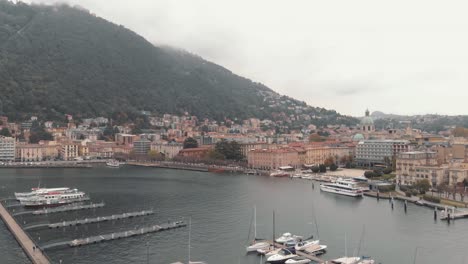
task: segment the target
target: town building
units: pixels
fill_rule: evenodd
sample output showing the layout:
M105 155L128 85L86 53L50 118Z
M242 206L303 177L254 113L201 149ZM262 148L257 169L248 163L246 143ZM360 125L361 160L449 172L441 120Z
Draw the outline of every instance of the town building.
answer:
M409 152L399 153L396 158L396 179L398 184L405 185L410 185L415 183L419 180L426 179L433 185L437 185L444 181L444 170L437 166L437 153L433 152L428 152L415 151Z
M299 151L295 148L289 147L273 149L258 149L250 151L247 153L248 166L253 169L270 170L275 170L280 168L278 167L289 166L296 168L301 167L299 155Z
M165 159L171 159L178 155L181 150L183 149L183 144L174 142L171 142L167 143L153 143L150 148L152 151L156 151L161 154L164 155Z
M135 135L129 134L118 133L116 134L115 135L115 142L119 145L128 145L132 146L136 137Z
M133 142L133 146L134 154L139 155L147 155L151 148L151 141L143 138L144 139L140 139Z
M317 165L324 164L327 159L333 158L336 163L338 163L342 157L353 155L353 149L349 147L339 146L328 146L325 145L321 146L312 146L306 147L306 158L304 164L311 165Z
M79 157L79 149L80 145L75 143L62 143L60 151L60 156L62 160L69 161L73 160L78 157Z
M14 161L15 159L15 139L11 137L0 136L0 161Z
M178 155L176 156L184 159L191 159L195 160L204 159L206 158L209 152L212 148L210 147L200 147L196 148L192 148L184 149L180 150Z
M409 141L405 140L363 140L358 143L356 147L356 162L358 166L367 167L382 166L391 165L393 159L398 153L403 152L407 152L411 150L411 146Z

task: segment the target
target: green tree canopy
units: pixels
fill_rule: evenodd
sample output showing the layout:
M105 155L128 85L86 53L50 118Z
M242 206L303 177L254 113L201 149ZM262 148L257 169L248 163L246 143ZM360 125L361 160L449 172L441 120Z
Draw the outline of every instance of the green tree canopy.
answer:
M183 148L186 149L192 148L196 148L198 147L198 143L194 138L190 137L189 137L185 139L183 143Z
M232 141L228 142L228 141L224 139L216 143L215 147L215 151L219 153L224 156L225 159L238 161L242 159L242 155L240 146L238 142L236 141Z
M0 130L0 135L7 137L11 137L12 136L8 128L4 127Z

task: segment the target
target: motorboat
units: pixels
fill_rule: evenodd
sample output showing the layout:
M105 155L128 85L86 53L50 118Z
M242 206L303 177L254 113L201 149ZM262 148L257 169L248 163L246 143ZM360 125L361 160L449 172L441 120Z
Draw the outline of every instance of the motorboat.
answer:
M294 239L297 241L301 240L304 238L301 236L292 235L291 233L283 233L279 238L275 239L276 242L282 244L286 243L286 242L291 240Z
M297 257L297 255L290 250L288 249L281 249L278 253L267 258L267 262L271 264L281 264L285 263L285 261L292 258Z
M281 249L282 248L278 248L268 247L270 248L262 249L257 250L257 254L258 253L265 256L265 258L267 258L276 254L278 254Z
M307 258L298 256L299 257L296 257L289 259L285 261L285 264L306 264L311 262L311 260Z
M362 189L357 186L357 183L351 180L338 179L335 183L330 183L320 184L320 187L321 191L338 194L347 196L358 197L362 197L363 193Z
M305 249L313 245L317 245L319 244L319 240L305 240L307 241L302 241L298 242L295 246L295 250L298 251L304 250Z
M309 254L316 255L320 255L325 253L327 248L327 246L326 245L312 244L302 250L303 251Z

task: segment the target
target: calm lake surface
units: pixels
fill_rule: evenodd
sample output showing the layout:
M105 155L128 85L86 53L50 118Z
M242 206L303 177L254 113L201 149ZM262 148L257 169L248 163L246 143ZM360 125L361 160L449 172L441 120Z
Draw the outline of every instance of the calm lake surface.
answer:
M204 260L211 264L230 263L259 263L260 259L257 255L245 255L245 249L254 204L257 208L257 232L260 237L271 238L273 234L272 211L276 211L276 234L288 232L305 236L317 234L314 222L314 211L318 224L319 237L322 243L328 245L328 253L322 257L328 259L343 256L347 250L349 256L357 249L364 228L363 239L359 255L372 255L379 263L412 263L416 252L416 263L434 264L441 263L468 263L465 251L468 244L468 219L458 220L449 225L445 222L433 221L433 210L410 204L405 215L402 203L396 202L393 212L388 201L369 198L358 199L320 192L317 182L314 189L311 181L230 174L220 174L148 168L125 167L118 169L100 167L91 169L0 169L0 197L11 197L14 191L25 191L41 182L41 186L54 187L75 187L88 193L94 202L104 201L107 205L100 209L36 216L28 215L17 219L28 224L53 222L136 211L146 209L155 209L154 215L120 221L51 230L47 229L29 231L30 235L42 245L55 242L125 230L191 217L192 221L192 260ZM50 249L46 252L53 262L89 264L100 263L169 263L187 260L188 227L174 230L134 237L77 248ZM27 258L5 226L0 224L0 251L2 255L0 263L29 263Z

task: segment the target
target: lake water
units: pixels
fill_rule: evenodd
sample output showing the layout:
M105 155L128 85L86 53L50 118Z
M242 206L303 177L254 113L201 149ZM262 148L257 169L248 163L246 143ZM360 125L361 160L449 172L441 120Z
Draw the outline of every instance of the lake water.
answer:
M94 202L104 201L106 206L99 209L38 216L26 215L17 219L26 225L84 218L92 216L103 216L146 209L156 210L154 215L119 221L61 229L28 231L30 235L41 245L95 235L120 231L191 217L192 221L192 260L204 260L211 264L228 263L259 263L259 256L244 254L254 204L257 209L257 232L260 237L271 238L273 234L272 211L276 212L276 234L288 232L305 236L317 234L313 219L317 220L320 241L328 246L328 252L322 258L329 259L356 252L362 236L359 255L370 255L380 263L412 263L416 252L416 263L434 264L439 263L468 263L468 257L464 258L468 241L468 219L457 220L449 225L445 222L434 221L432 209L409 204L406 215L402 203L397 202L393 211L388 201L369 198L358 199L320 192L317 182L314 189L311 181L231 174L220 174L148 168L125 167L118 169L100 167L91 169L0 169L0 197L11 197L14 191L25 191L41 182L41 186L54 187L64 186L75 187L88 193ZM46 250L47 255L55 262L87 264L96 263L169 263L187 260L188 227L174 230L134 237L77 248L62 248ZM0 249L2 256L0 263L29 263L26 257L4 225L0 225Z

